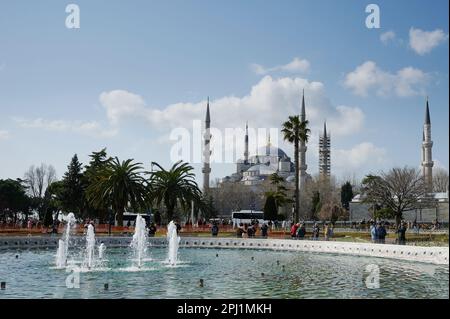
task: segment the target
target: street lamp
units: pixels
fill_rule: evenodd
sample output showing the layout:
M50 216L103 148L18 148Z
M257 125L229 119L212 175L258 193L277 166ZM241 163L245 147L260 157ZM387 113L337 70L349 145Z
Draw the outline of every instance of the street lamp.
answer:
M111 236L112 224L113 220L112 216L113 218L112 208L108 208L108 217L109 221L108 232L109 236Z

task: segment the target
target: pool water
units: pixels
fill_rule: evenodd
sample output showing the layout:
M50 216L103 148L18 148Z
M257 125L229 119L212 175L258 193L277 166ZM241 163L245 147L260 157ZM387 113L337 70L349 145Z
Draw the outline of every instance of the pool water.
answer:
M185 248L179 250L179 258L181 262L174 267L166 264L167 249L152 247L142 269L133 268L128 248L107 249L105 258L107 259L99 269L79 272L79 287L68 288L66 281L67 277L76 274L70 270L54 268L55 250L29 250L0 252L0 281L6 282L6 288L0 291L0 298L182 298L380 298L449 298L449 270L448 266L417 263L387 259L327 254L258 250ZM367 286L368 279L376 275L378 270L379 276L379 285L374 281ZM198 284L201 278L204 282L203 288Z

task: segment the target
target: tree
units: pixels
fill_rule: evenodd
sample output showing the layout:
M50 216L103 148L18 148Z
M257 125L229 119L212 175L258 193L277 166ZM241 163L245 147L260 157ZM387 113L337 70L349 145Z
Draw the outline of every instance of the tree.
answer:
M264 207L263 212L264 210L264 219L267 220L275 220L277 219L278 211L276 203L276 200L273 194L268 194Z
M270 175L270 179L271 185L275 186L276 190L273 192L269 192L269 193L273 198L275 201L276 209L278 215L279 208L284 206L287 204L292 202L287 196L286 191L287 193L287 188L283 185L284 181L285 181L283 177L280 176L276 173L272 173L274 174Z
M101 169L97 171L92 183L86 188L86 194L88 202L95 207L107 207L111 206L116 215L118 225L123 226L123 214L129 206L135 211L145 208L147 204L149 191L146 181L143 176L143 169L140 163L132 163L134 159L130 159L120 162L116 156L113 160L107 162Z
M375 212L373 214L374 218L377 219L388 219L395 218L395 214L392 210L391 208L382 208L375 210Z
M449 178L448 172L444 169L440 168L436 168L433 172L433 192L448 192Z
M95 183L98 176L97 172L102 171L106 166L106 165L112 161L112 158L107 156L106 147L100 150L89 155L90 159L89 164L85 166L85 170L83 178L83 188L87 189L90 185ZM87 203L88 207L89 217L98 217L102 220L106 220L108 216L108 203L100 202L101 206L94 206L88 201Z
M284 122L282 128L283 138L294 145L295 163L295 221L299 221L299 202L300 198L299 185L299 145L300 141L307 143L310 131L308 127L308 121L301 121L299 116L289 116L288 121Z
M322 205L319 191L314 191L316 192L313 192L312 202L311 209L311 216L313 220L317 220L316 219L318 216L319 211L320 213L321 207Z
M201 199L201 204L198 208L197 213L197 219L199 211L201 211L203 217L207 219L214 218L216 218L218 213L214 202L213 196L204 194L203 195Z
M53 166L42 163L40 166L36 167L33 164L24 175L24 181L32 197L39 198L43 198L46 189L50 184L56 180L56 172Z
M366 196L365 202L373 204L377 204L386 209L390 209L395 217L397 226L400 224L403 212L415 209L420 206L418 202L426 197L426 186L424 180L420 171L414 168L403 167L405 168L394 168L386 173L382 172L379 176L373 175L369 175L364 178L362 183L364 192Z
M64 209L69 212L72 212L79 217L82 213L83 209L85 206L84 185L83 180L82 163L78 161L77 153L72 158L70 163L68 166L68 171L64 174L63 179L63 189L61 201Z
M349 204L353 198L354 197L352 185L348 180L347 182L342 185L341 188L341 203L344 208L348 211L349 209Z
M33 164L24 175L24 183L31 197L30 199L31 203L31 208L36 209L39 215L40 220L44 219L45 213L45 208L48 203L46 201L45 194L46 190L50 184L56 180L56 172L53 166L42 163L41 165L36 167Z
M49 226L54 222L53 214L58 212L63 209L64 181L55 181L48 186L45 193L44 199L44 213L45 211L44 220L44 226ZM56 215L55 219L58 217Z
M192 201L194 201L194 205L200 207L202 204L202 194L195 180L195 176L193 172L193 167L186 163L179 161L172 166L170 170L166 170L158 164L152 161L152 165L156 166L160 169L150 173L150 187L152 200L158 205L164 204L166 211L166 216L168 221L172 220L176 209L180 205L184 212L190 207Z
M21 180L5 179L7 180L0 180L0 211L2 214L2 218L6 220L6 217L13 217L15 222L17 219L17 213L23 213L27 215L29 210L30 204L30 199L26 193L26 187L22 184Z

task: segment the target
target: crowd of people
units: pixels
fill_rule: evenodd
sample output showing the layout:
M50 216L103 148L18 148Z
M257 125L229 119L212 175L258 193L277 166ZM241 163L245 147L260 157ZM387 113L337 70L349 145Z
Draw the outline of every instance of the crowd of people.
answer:
M269 226L267 223L263 223L260 225L258 220L253 220L249 223L240 223L236 229L236 237L241 238L250 238L258 236L258 237L267 238L268 236Z
M293 239L304 240L302 239L309 238L315 240L319 240L321 231L318 223L314 223L312 230L310 235L308 235L305 223L301 222L302 223L293 223L290 230L290 234ZM323 236L324 240L330 240L333 236L334 232L334 228L333 224L325 223L323 227Z
M9 218L0 220L0 229L9 228L13 228L32 229L41 228L42 226L42 222L35 218L18 218L15 222L12 218Z

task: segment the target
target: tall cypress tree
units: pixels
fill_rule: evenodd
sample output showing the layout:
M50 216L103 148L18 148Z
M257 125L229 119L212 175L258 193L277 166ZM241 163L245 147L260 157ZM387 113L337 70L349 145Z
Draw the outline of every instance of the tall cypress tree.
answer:
M266 199L266 200L263 211L264 211L264 219L267 220L272 220L272 221L277 219L278 212L277 210L277 206L275 197L271 194L269 194Z
M77 154L75 154L72 159L68 167L68 171L64 174L63 179L63 183L64 187L62 199L62 204L64 208L67 212L72 212L79 217L82 214L85 201L83 182L82 162L81 164L78 159Z
M89 155L90 159L89 164L85 167L85 171L83 179L83 184L85 191L93 182L94 184L99 177L99 173L113 158L107 156L106 147L100 150ZM97 217L104 221L109 221L108 216L108 209L107 205L100 205L95 206L87 202L88 210L90 217Z
M351 183L348 180L346 183L341 186L341 203L344 208L348 211L349 209L349 204L353 198L354 195Z

